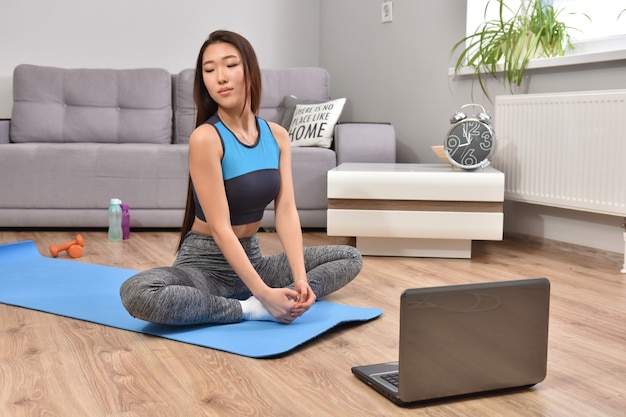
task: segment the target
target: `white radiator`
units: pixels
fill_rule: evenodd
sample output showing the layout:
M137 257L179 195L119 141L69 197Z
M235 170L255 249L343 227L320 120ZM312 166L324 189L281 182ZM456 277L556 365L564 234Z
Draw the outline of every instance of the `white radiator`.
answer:
M505 173L505 199L626 217L626 90L606 90L601 91L548 94L536 94L497 96L495 104L494 127L498 145L494 166Z

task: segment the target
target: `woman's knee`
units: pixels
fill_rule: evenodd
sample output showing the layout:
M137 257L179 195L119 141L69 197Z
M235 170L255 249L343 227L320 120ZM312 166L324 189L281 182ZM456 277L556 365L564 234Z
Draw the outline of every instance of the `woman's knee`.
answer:
M357 248L348 245L344 245L340 247L344 253L344 259L348 260L355 272L355 276L362 270L363 264L363 260L361 252Z
M123 305L130 314L134 317L145 318L148 311L152 308L159 290L166 286L166 277L170 275L166 268L158 268L140 272L126 280L120 287L120 296Z

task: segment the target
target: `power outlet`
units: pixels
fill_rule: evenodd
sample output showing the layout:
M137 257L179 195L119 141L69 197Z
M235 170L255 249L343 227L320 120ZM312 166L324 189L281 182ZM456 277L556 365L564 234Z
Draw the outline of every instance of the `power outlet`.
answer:
M385 23L392 22L393 18L393 4L392 0L383 0L381 7L381 19L382 23Z

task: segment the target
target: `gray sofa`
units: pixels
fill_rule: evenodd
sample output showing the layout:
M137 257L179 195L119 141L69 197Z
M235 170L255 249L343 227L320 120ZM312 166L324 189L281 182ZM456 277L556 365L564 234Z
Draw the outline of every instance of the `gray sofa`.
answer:
M195 125L195 108L192 97L193 69L188 69L173 75L164 69L150 68L120 70L112 69L65 69L21 64L14 70L13 87L14 102L12 120L0 120L0 203L0 227L100 228L107 226L107 208L110 198L118 197L131 206L131 228L179 228L182 222L188 179L188 138ZM303 228L322 228L326 227L326 172L342 162L395 162L395 134L392 125L372 123L341 123L336 126L332 148L293 147L293 173L297 204ZM326 70L319 68L262 69L263 93L259 117L280 123L286 110L287 95L319 102L329 99L329 78ZM271 229L275 223L271 204L263 217L262 226Z

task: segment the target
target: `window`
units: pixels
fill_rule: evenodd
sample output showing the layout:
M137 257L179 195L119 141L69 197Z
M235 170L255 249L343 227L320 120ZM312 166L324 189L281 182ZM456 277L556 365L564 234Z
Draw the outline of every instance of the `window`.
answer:
M626 50L626 10L626 0L543 0L552 3L558 8L563 9L559 17L569 26L577 28L579 30L570 30L570 36L575 47L573 53L580 52L596 52L614 50ZM467 0L467 34L473 33L485 19L484 13L488 0ZM492 1L487 13L487 20L496 19L498 15L498 8L496 2ZM523 0L509 0L507 2L513 10L517 9ZM584 14L588 15L592 22L585 18Z

